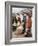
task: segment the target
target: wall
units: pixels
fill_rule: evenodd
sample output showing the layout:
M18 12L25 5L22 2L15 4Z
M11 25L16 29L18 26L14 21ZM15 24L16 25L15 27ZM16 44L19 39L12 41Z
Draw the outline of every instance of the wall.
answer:
M7 0L0 0L0 46L5 46L5 1L7 1ZM38 46L38 43L29 43L29 44L16 44L16 45L6 45L6 46ZM34 3L38 3L38 0L10 0L10 1L19 1L19 2L34 2ZM9 1L9 0L8 0ZM37 16L38 17L38 16ZM38 20L37 20L38 21ZM38 22L37 23L38 23ZM37 31L38 32L38 31ZM38 35L38 34L37 35ZM38 38L38 37L37 37Z

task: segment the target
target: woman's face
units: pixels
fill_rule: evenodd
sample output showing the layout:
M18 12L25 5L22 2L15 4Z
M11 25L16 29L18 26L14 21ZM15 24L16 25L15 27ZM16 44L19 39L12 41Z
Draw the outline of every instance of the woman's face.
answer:
M17 21L19 17L21 17L17 15L16 17Z

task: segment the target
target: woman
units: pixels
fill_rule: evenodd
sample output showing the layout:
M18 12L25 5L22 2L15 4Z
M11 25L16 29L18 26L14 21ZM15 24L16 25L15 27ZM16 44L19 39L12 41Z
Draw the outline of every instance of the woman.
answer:
M25 36L29 37L32 36L31 31L32 24L31 15L30 17L28 12L26 15L25 13L26 17L26 18L25 22L26 20L25 25Z
M16 34L21 34L23 30L23 27L22 22L19 14L18 18L16 15L17 21L17 25Z

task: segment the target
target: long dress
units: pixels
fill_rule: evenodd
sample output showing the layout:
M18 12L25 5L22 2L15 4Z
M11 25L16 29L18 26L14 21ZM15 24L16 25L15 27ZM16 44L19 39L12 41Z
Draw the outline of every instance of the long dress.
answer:
M32 22L31 17L27 16L26 17L26 22L25 27L26 25L26 31L30 31L32 26Z

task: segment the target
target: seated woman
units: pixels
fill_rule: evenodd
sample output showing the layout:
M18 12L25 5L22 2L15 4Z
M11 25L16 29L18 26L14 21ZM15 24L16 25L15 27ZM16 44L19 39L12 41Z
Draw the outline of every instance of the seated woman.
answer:
M16 15L17 21L17 25L16 34L21 34L23 30L23 27L22 22L19 14L18 18Z

